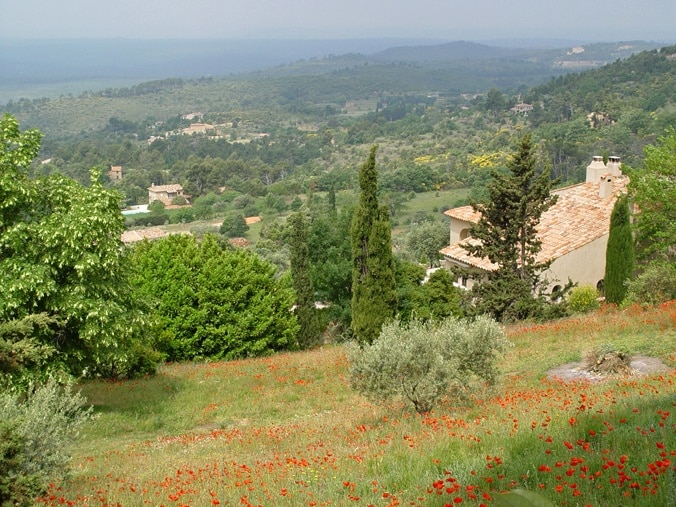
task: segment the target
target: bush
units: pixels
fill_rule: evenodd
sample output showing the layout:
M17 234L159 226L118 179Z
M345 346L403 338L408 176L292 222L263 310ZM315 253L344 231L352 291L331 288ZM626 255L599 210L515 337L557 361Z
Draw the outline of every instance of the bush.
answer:
M15 424L2 420L0 424L0 506L26 506L32 504L33 499L44 491L44 487L37 474L28 474L23 471L24 457L22 452L24 445L23 439L19 435Z
M383 402L395 397L402 397L410 401L417 412L422 414L429 412L440 398L446 394L464 395L477 385L477 380L493 384L497 375L496 360L509 343L499 325L493 319L483 316L473 320L447 319L436 325L416 320L406 324L395 322L384 325L380 336L370 345L360 348L353 346L350 352L350 383L353 388L374 402Z
M85 399L81 394L72 392L71 386L62 387L52 379L38 387L32 386L27 393L7 392L0 394L0 413L4 414L0 428L0 505L31 505L34 498L45 491L51 481L62 478L66 472L69 459L68 448L76 437L81 426L92 418L92 408L84 409Z
M274 351L296 349L297 320L291 309L296 298L288 276L276 277L276 267L247 251L224 248L213 235L207 235L199 242L191 235L171 235L155 242L143 242L135 246L130 261L135 268L134 287L135 297L150 302L149 319L156 323L157 348L166 354L169 360L191 360L197 358L232 359L270 354ZM148 362L144 360L137 366L145 367Z
M594 310L600 307L599 299L599 293L597 289L590 285L584 285L573 288L569 295L567 300L569 309L574 313L586 313Z
M629 305L634 303L652 305L676 299L676 265L668 262L654 262L647 267L637 278L628 282L627 285L628 290L626 300Z

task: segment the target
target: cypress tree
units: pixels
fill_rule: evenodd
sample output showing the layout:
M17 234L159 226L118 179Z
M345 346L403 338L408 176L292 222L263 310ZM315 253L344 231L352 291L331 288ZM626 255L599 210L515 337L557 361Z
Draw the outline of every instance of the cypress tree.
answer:
M388 208L379 206L377 195L377 172L375 162L377 147L373 146L368 158L359 171L360 193L359 204L355 212L351 228L352 268L352 330L362 343L371 343L378 337L383 323L394 316L396 305L396 289L391 244L391 235Z
M606 301L610 303L621 304L626 296L627 290L625 282L632 277L634 266L634 252L630 218L630 214L627 195L622 195L616 202L611 215L609 235L606 253L606 262L604 286Z
M298 333L298 341L301 348L307 348L317 344L321 330L319 319L315 305L314 291L309 272L308 225L304 215L299 212L291 215L288 220L291 226L291 244L290 267L293 285L296 295L296 313L300 327Z

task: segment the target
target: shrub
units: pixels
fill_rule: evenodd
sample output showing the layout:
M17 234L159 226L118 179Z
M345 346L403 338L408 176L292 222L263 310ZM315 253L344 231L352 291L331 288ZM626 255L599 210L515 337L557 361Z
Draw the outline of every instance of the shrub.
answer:
M509 343L499 325L493 319L483 316L472 321L449 318L437 324L415 320L407 324L395 322L384 325L380 336L370 345L360 348L353 346L350 352L350 383L353 388L374 402L383 402L395 397L402 397L410 401L417 412L422 414L430 411L439 399L447 393L463 395L476 386L478 380L494 384L497 374L496 359Z
M628 290L626 299L628 304L636 303L652 305L676 299L676 265L668 262L654 262L647 267L638 277L628 282L627 285Z
M0 506L24 506L31 505L33 499L44 491L39 477L35 474L28 474L23 471L24 457L22 450L24 446L23 440L18 434L15 424L2 420L0 424Z
M84 409L85 399L80 393L73 393L70 384L63 388L55 380L51 379L39 387L32 386L26 393L8 392L0 394L0 411L3 415L0 431L0 505L32 505L33 498L46 490L50 482L65 475L69 459L68 448L76 437L81 426L92 418L92 408Z
M569 309L574 313L586 313L594 310L600 307L599 298L599 294L597 289L590 285L584 285L573 288L569 295L567 300Z

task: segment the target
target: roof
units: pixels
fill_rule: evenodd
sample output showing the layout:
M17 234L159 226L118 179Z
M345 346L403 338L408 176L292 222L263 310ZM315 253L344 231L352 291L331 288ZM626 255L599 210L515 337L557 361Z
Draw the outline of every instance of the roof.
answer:
M180 184L171 184L169 185L161 185L157 186L153 185L147 189L150 191L155 192L176 192L184 190Z
M583 183L555 190L551 193L559 196L555 205L542 214L537 230L542 247L537 257L538 263L557 259L609 233L610 219L617 195L626 193L629 180L626 176L613 179L613 187L609 197L603 198L599 196L599 183ZM478 241L473 239L469 239L445 248L440 252L445 256L467 265L491 271L497 267L487 260L471 256L460 246L469 241ZM470 205L445 211L446 216L472 224L478 221L481 215L473 210Z
M126 244L137 242L146 239L151 240L160 239L169 235L164 231L156 226L151 228L142 229L123 231L121 238L122 242Z

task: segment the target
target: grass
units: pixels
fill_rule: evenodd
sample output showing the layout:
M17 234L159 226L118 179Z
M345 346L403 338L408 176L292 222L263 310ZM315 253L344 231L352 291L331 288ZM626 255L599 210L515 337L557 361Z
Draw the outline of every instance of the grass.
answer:
M604 309L593 314L540 325L513 325L506 330L514 346L503 360L503 379L496 389L479 394L471 403L448 399L427 416L420 416L402 404L375 406L348 389L345 348L338 344L315 350L233 362L166 364L155 377L123 382L89 381L81 388L100 416L86 430L74 452L71 478L54 485L41 505L272 505L276 506L411 505L493 505L500 492L519 487L535 490L558 505L672 505L676 494L676 423L674 419L675 371L637 378L624 377L599 383L557 381L546 378L546 369L566 361L581 358L588 349L611 342L627 350L658 356L672 368L676 367L676 301L656 308Z

